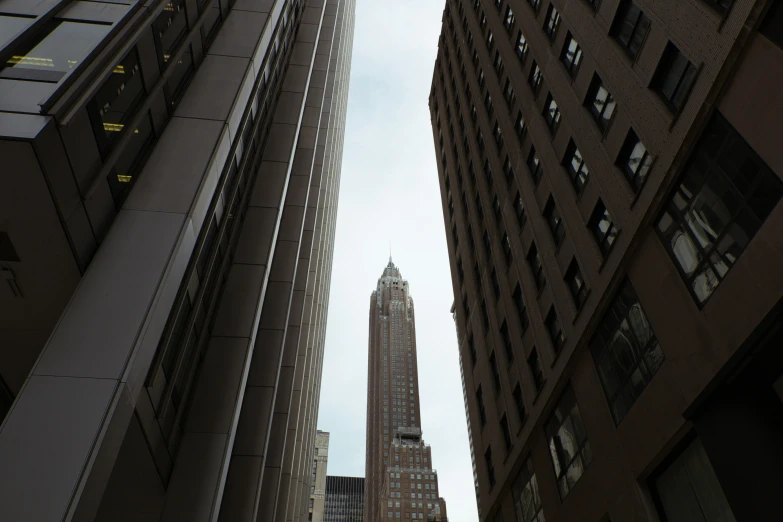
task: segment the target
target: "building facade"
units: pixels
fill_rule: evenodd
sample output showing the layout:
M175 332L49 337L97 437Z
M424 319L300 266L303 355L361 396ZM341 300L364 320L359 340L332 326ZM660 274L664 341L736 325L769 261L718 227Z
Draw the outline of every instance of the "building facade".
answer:
M421 430L414 307L408 283L390 259L371 296L369 316L369 336L366 462L366 499L364 517L368 522L385 522L391 519L446 520L445 502L438 494L437 471L432 468L431 447L423 442Z
M362 522L364 518L364 489L365 479L360 477L351 477L329 476L326 479L326 498L324 522Z
M307 520L351 54L354 0L159 0L139 1L1 0L0 11L0 145L4 158L0 171L0 265L5 283L0 291L0 370L5 418L0 427L0 519L22 521L86 520L291 521Z
M783 339L783 283L779 268L783 263L783 157L776 151L783 132L783 98L777 86L783 75L783 6L776 0L447 0L430 102L471 435L476 459L481 521L772 521L780 518L775 498L783 483L778 470L783 464L783 358L778 347Z
M310 491L309 515L308 520L314 522L324 522L326 485L327 481L328 450L329 444L329 433L318 430L315 439L315 449L313 459L312 473Z

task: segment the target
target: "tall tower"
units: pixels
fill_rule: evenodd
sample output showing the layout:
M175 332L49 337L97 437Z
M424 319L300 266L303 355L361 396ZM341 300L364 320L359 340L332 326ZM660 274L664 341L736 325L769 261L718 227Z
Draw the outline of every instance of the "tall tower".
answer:
M318 430L316 436L312 467L311 485L310 490L309 516L308 520L311 522L324 522L325 504L325 494L327 479L328 449L330 433Z
M367 418L365 517L366 522L377 522L393 518L412 519L445 520L445 501L439 498L437 492L437 472L433 470L430 447L423 442L421 431L414 308L408 285L390 258L371 297L369 319L369 352Z

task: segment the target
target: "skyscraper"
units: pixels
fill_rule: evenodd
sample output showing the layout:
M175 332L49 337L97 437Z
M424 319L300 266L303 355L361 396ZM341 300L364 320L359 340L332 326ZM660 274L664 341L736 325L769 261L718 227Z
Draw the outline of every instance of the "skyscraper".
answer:
M408 284L390 258L371 296L369 316L369 340L366 457L366 490L365 521L370 522L385 522L391 519L413 519L446 520L445 501L438 496L437 471L432 468L431 447L423 442L420 419L419 394L414 308Z
M324 522L364 522L364 493L365 479L361 477L328 476L326 480L326 497Z
M452 278L458 335L482 521L580 520L585 522L663 520L716 521L781 519L775 492L783 488L783 448L783 361L779 347L783 341L783 233L783 156L779 152L783 126L783 99L777 84L783 76L783 8L778 0L447 0L429 101Z
M315 522L324 522L325 505L327 478L328 452L329 444L329 433L318 430L316 434L315 443L310 491L309 514L308 521Z
M307 519L352 43L354 0L224 0L74 1L0 1L0 148L3 152L0 198L0 367L3 423L0 430L0 520L29 521L79 520L298 521Z

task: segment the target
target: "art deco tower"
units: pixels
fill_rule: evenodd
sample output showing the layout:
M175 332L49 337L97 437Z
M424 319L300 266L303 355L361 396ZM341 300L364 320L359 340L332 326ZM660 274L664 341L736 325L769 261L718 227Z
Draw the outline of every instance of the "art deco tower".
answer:
M421 432L414 310L408 284L390 259L371 297L369 320L369 353L367 418L365 520L369 522L404 519L446 520L445 501L438 497L437 472L432 469L431 449L423 441Z

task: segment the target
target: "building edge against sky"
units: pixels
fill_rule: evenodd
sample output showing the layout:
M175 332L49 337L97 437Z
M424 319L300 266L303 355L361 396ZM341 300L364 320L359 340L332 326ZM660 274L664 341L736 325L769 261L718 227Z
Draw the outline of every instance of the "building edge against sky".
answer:
M0 428L0 520L128 520L146 516L157 520L306 521L318 405L353 36L355 0L185 0L114 3L46 0L35 3L5 1L0 19L16 33L0 44L0 145L7 160L1 199L0 263L6 283L0 302L4 313L0 329L3 406L11 406Z
M783 319L783 235L783 157L779 153L783 114L779 84L783 76L783 9L780 2L761 0L447 0L429 102L455 301L455 312L482 521L627 520L777 520L783 458L783 366L780 349Z
M379 522L394 519L424 519L436 521L447 520L445 499L438 497L437 471L433 467L431 448L422 440L415 316L413 303L407 282L390 258L370 298L368 346L368 375L365 472L366 488L364 518L369 522Z

